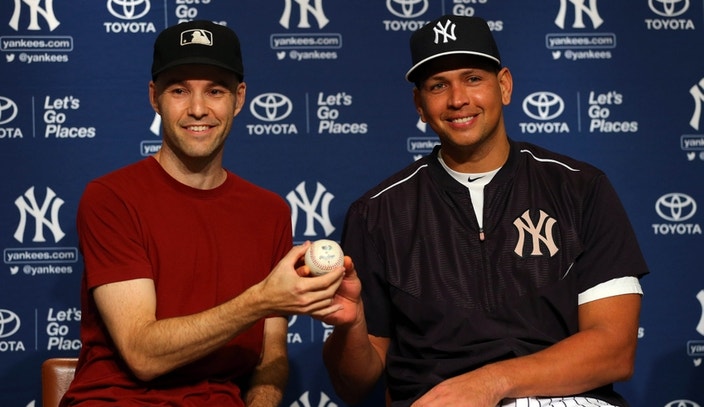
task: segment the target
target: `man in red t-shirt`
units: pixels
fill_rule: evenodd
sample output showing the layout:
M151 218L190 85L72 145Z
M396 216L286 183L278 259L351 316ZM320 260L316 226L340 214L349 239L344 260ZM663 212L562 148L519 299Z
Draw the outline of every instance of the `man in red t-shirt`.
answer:
M342 268L320 277L306 278L307 270L300 260L309 244L293 247L289 208L281 197L245 181L222 167L223 147L234 119L244 104L246 87L238 37L231 29L201 20L166 28L155 41L149 96L153 107L163 120L163 144L158 154L94 180L86 188L78 209L77 226L85 267L82 283L82 347L75 378L61 406L108 405L131 406L274 406L280 403L288 374L286 346L287 315L305 313L317 318L339 309L332 299L345 274Z

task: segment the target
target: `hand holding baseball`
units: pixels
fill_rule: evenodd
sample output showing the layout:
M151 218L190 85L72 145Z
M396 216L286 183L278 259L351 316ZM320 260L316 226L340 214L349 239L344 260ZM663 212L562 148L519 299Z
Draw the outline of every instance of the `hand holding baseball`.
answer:
M343 266L344 260L344 254L338 243L334 241L326 239L322 239L313 242L305 252L304 261L313 276L319 276L327 273L335 269Z

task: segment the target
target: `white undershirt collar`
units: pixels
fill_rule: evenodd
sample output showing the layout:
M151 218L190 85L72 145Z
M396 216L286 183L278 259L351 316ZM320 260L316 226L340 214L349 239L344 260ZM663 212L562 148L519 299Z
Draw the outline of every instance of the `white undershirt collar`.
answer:
M500 169L500 168L487 172L477 173L464 173L453 170L446 164L442 158L441 150L438 153L438 160L444 169L455 179L460 183L468 188L477 221L481 229L483 222L483 189L493 178Z

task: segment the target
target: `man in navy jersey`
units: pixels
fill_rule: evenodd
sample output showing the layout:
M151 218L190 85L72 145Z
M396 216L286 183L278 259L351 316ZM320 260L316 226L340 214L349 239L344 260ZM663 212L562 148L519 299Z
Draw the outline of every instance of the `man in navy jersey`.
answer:
M484 407L505 406L626 406L627 402L612 389L613 382L627 380L633 374L642 291L638 279L649 273L627 215L605 174L593 166L507 137L502 108L510 102L513 83L509 69L501 65L499 52L487 23L479 18L447 15L431 22L410 36L412 65L405 78L414 84L414 103L421 118L439 135L440 145L433 152L382 182L350 206L342 239L345 252L354 260L356 271L348 271L335 300L343 309L322 319L336 327L324 345L323 357L336 392L348 403L363 400L383 376L387 390L387 403L392 406Z

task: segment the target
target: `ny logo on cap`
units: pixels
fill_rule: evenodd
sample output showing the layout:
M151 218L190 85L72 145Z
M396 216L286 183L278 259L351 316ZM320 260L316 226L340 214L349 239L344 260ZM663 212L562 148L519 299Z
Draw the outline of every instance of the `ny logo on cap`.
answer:
M439 43L439 36L442 35L443 37L443 43L447 43L450 40L456 41L455 30L456 24L452 23L448 18L444 26L438 21L436 25L433 29L435 36L434 43L437 44Z
M180 46L186 45L197 44L211 46L213 45L213 36L211 32L207 30L201 29L191 29L181 33Z

